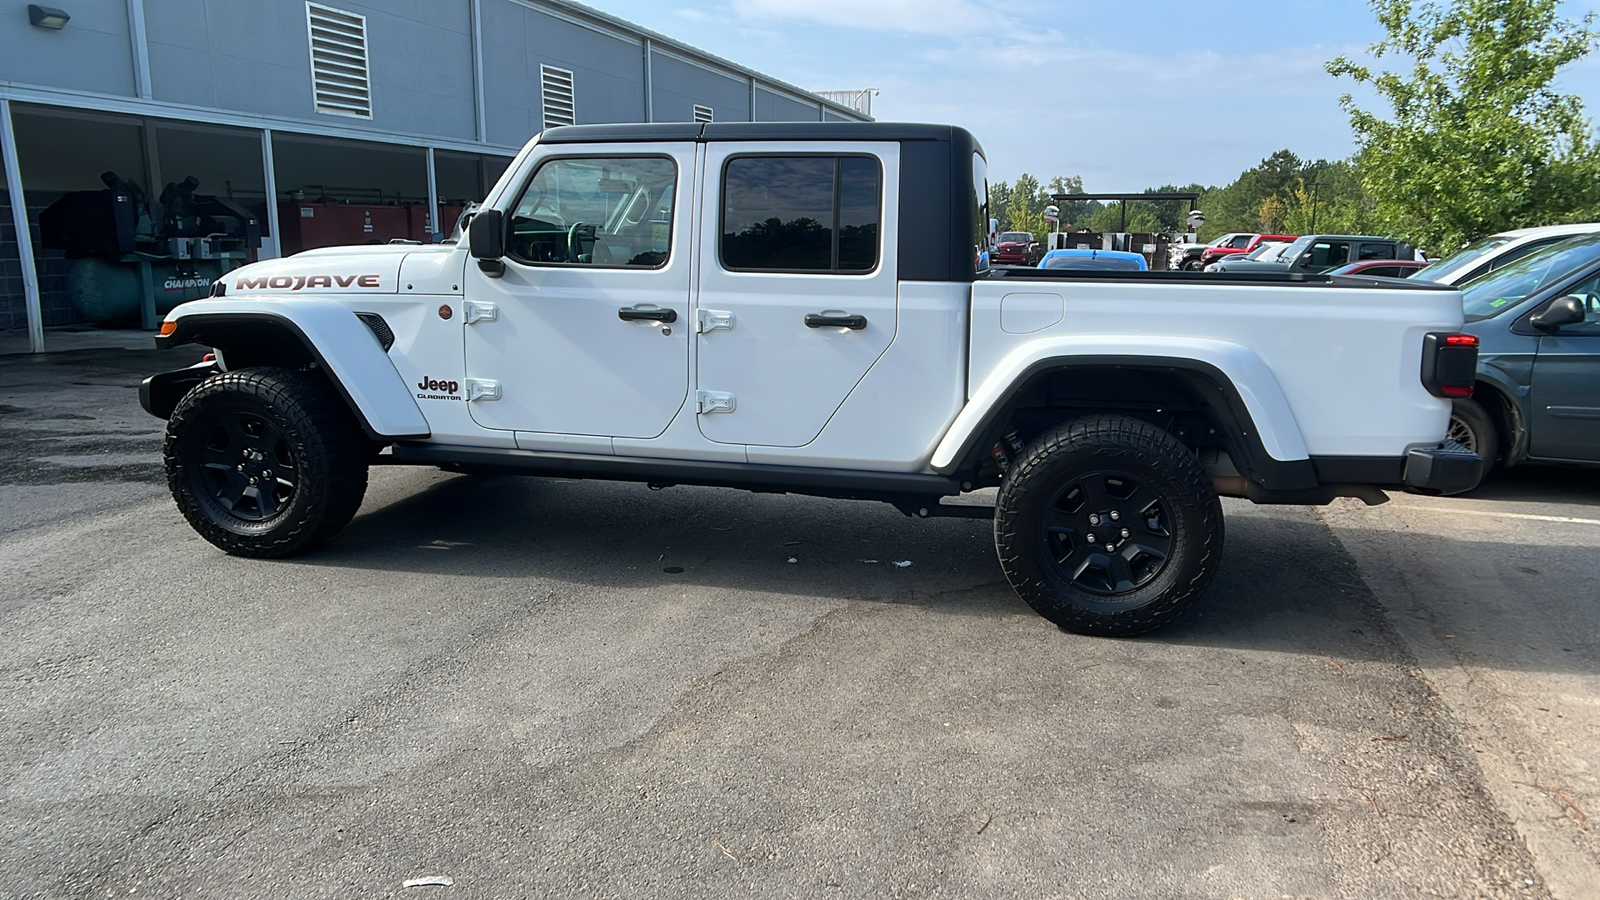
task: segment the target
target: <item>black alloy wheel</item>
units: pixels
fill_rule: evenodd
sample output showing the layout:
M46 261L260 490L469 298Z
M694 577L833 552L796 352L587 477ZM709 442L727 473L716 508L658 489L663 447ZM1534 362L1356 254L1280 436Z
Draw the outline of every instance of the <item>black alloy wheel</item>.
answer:
M1128 415L1094 415L1060 424L1035 437L1005 473L997 499L994 533L1000 564L1013 588L1036 612L1066 630L1092 635L1129 636L1154 630L1176 619L1202 592L1217 569L1223 542L1222 508L1208 475L1193 452L1164 429Z
M177 405L168 423L164 454L169 488L180 511L200 536L231 555L266 558L283 557L308 549L340 530L357 512L366 489L371 443L321 372L275 368L249 368L215 374L195 387Z
M1153 488L1126 472L1095 470L1061 487L1049 504L1041 537L1047 557L1052 560L1060 576L1082 591L1109 598L1125 595L1155 579L1166 565L1173 548L1170 520L1160 496Z
M293 502L299 478L295 456L286 439L269 421L257 413L232 409L217 416L201 452L203 480L211 499L234 516L246 522L260 522L270 519Z

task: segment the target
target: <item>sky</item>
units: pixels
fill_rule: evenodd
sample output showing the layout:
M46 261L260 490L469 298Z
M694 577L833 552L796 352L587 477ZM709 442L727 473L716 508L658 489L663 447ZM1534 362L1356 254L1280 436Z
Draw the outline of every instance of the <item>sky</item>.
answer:
M918 121L960 125L972 131L986 150L991 181L1012 181L1024 171L1046 182L1054 175L1081 175L1087 191L1136 191L1167 184L1225 185L1274 151L1286 148L1307 159L1348 157L1354 149L1348 118L1337 100L1357 86L1325 74L1324 63L1340 55L1362 56L1383 34L1368 4L1354 0L1235 0L1216 4L1051 0L583 0L596 8L786 82L812 90L879 89L872 112L879 121ZM1591 117L1600 113L1600 54L1563 70L1557 87L1583 97ZM1591 7L1569 2L1563 12L1578 19Z

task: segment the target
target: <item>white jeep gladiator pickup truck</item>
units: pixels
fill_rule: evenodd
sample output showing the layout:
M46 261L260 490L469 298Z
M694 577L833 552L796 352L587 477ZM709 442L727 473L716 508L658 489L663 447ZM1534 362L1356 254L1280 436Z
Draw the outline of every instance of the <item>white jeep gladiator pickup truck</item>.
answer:
M1147 631L1178 617L1214 575L1223 542L1220 494L1267 503L1325 503L1339 495L1382 501L1381 485L1448 493L1471 485L1478 458L1444 439L1454 398L1471 392L1476 355L1456 290L1423 283L1316 276L985 270L986 161L976 140L958 127L872 123L582 125L548 130L525 146L456 242L321 249L236 269L204 299L179 305L162 324L157 344L214 347L214 362L147 378L140 395L146 411L169 420L164 461L176 505L200 535L230 554L272 558L307 550L347 525L363 499L369 465L417 464L468 471L720 486L890 502L909 515L991 515L1000 564L1013 587L1039 613L1068 630L1120 636ZM993 507L941 499L998 486Z

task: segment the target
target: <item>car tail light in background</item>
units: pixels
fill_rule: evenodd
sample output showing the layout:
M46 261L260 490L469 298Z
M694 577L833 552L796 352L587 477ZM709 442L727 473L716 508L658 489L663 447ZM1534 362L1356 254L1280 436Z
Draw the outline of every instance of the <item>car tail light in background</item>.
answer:
M1435 396L1453 399L1471 398L1476 375L1479 340L1475 335L1456 333L1428 333L1424 338L1421 379L1427 390Z

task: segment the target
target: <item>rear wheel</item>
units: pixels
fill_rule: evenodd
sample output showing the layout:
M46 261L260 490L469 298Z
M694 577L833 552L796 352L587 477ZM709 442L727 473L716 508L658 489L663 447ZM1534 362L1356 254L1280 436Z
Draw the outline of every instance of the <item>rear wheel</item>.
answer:
M205 380L179 402L169 422L164 451L169 487L180 511L201 536L229 554L253 557L283 557L308 549L340 530L359 509L367 482L368 441L325 379L316 373L277 368L256 368L221 373Z
M1002 567L1013 588L1035 611L1065 629L1083 634L1129 636L1153 630L1176 619L1204 589L1216 570L1223 540L1221 506L1210 480L1194 454L1163 429L1129 416L1099 415L1068 422L1040 435L1006 474L997 501L994 538Z
M1451 419L1446 437L1459 443L1479 456L1481 460L1477 478L1470 490L1476 488L1499 461L1499 434L1493 421L1484 408L1474 400L1462 399L1453 402Z

